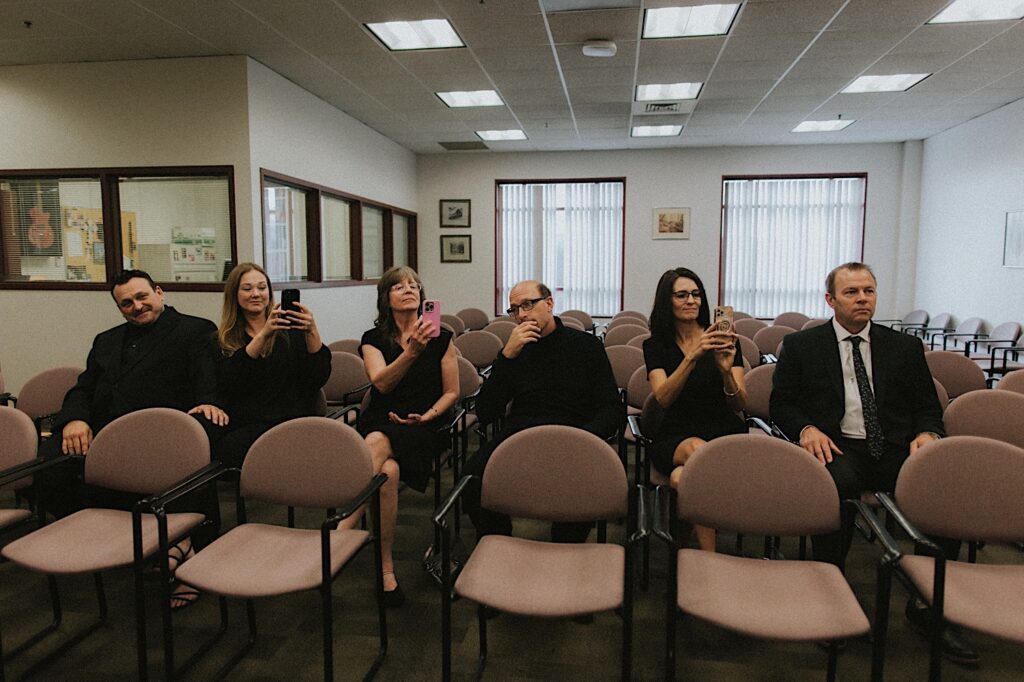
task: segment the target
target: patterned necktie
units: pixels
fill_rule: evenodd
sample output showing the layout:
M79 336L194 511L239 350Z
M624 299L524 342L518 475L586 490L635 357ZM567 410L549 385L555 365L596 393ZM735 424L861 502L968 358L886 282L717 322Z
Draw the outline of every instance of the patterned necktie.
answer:
M877 460L881 458L885 450L885 443L878 417L877 406L867 374L865 364L859 346L863 339L858 336L850 336L847 340L851 341L854 370L860 396L868 446L869 454Z

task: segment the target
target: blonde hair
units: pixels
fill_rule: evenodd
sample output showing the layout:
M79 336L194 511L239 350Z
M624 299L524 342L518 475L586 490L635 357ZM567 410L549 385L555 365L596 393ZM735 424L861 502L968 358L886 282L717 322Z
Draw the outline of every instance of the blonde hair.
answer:
M264 269L256 263L244 262L234 267L227 277L225 284L221 318L217 334L218 342L224 356L230 356L247 345L245 316L241 313L238 301L238 295L242 277L252 271L257 271L266 279L269 296L268 304L264 311L264 319L268 319L274 306L274 296L272 284ZM271 352L278 334L274 333L263 347L260 357L267 357Z

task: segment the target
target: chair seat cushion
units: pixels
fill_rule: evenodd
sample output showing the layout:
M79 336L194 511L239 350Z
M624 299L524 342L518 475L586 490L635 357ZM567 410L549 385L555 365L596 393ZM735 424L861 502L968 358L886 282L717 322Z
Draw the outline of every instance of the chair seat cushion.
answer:
M32 515L29 510L21 509L0 509L0 529L20 522Z
M869 632L869 622L842 574L836 566L820 562L752 559L683 548L677 555L678 579L678 606L683 611L730 630L758 638L794 641L812 641L848 638Z
M234 528L183 564L176 573L177 579L202 591L230 597L247 598L267 597L317 588L322 585L322 575L320 531L253 523L248 523ZM369 533L362 530L335 530L330 535L332 577L369 539Z
M477 603L515 614L544 617L565 617L611 610L619 607L623 602L625 550L621 545L586 543L580 544L544 542L489 534L480 540L456 581L455 589L458 594Z
M50 574L68 574L89 573L132 564L134 560L132 522L132 512L97 508L82 510L63 518L5 546L1 552L5 558L30 570ZM206 518L200 513L176 513L167 515L168 537L172 544L200 524ZM157 551L159 544L156 517L152 515L142 515L143 555L148 557Z
M1024 643L1024 580L1024 566L1010 565L973 564L959 561L947 561L943 615L950 622L997 637ZM933 593L934 560L927 556L908 555L900 558L899 565L930 604Z

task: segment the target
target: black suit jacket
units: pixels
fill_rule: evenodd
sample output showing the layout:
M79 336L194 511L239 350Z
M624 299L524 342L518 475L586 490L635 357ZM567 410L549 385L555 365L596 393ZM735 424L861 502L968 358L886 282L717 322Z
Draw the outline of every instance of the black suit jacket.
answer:
M771 419L795 442L803 428L809 425L815 426L836 442L841 435L840 424L846 408L840 354L833 324L828 323L786 336L774 375L770 407ZM919 433L928 432L944 435L942 412L920 340L874 323L870 329L873 388L883 433L890 446L906 447Z
M65 396L61 411L55 423L55 432L73 419L86 421L95 433L115 418L136 410L151 407L168 407L185 411L204 403L217 404L213 346L217 327L209 320L182 314L166 306L150 333L152 337L146 340L146 351L126 362L122 361L124 341L128 322L96 335L89 354L85 371L79 376L76 384Z

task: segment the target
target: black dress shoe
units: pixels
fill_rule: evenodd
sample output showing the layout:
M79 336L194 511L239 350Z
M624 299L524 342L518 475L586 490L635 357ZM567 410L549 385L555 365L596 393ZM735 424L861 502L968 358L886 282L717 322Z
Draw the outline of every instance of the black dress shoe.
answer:
M405 597L400 584L393 591L383 591L384 603L387 608L398 608L405 604Z
M942 655L949 660L962 665L973 666L979 663L980 657L968 644L962 635L959 627L951 624L946 623L943 629L941 640ZM905 612L907 619L913 628L926 638L928 637L931 618L929 608L925 606L920 606L912 600L908 602Z

